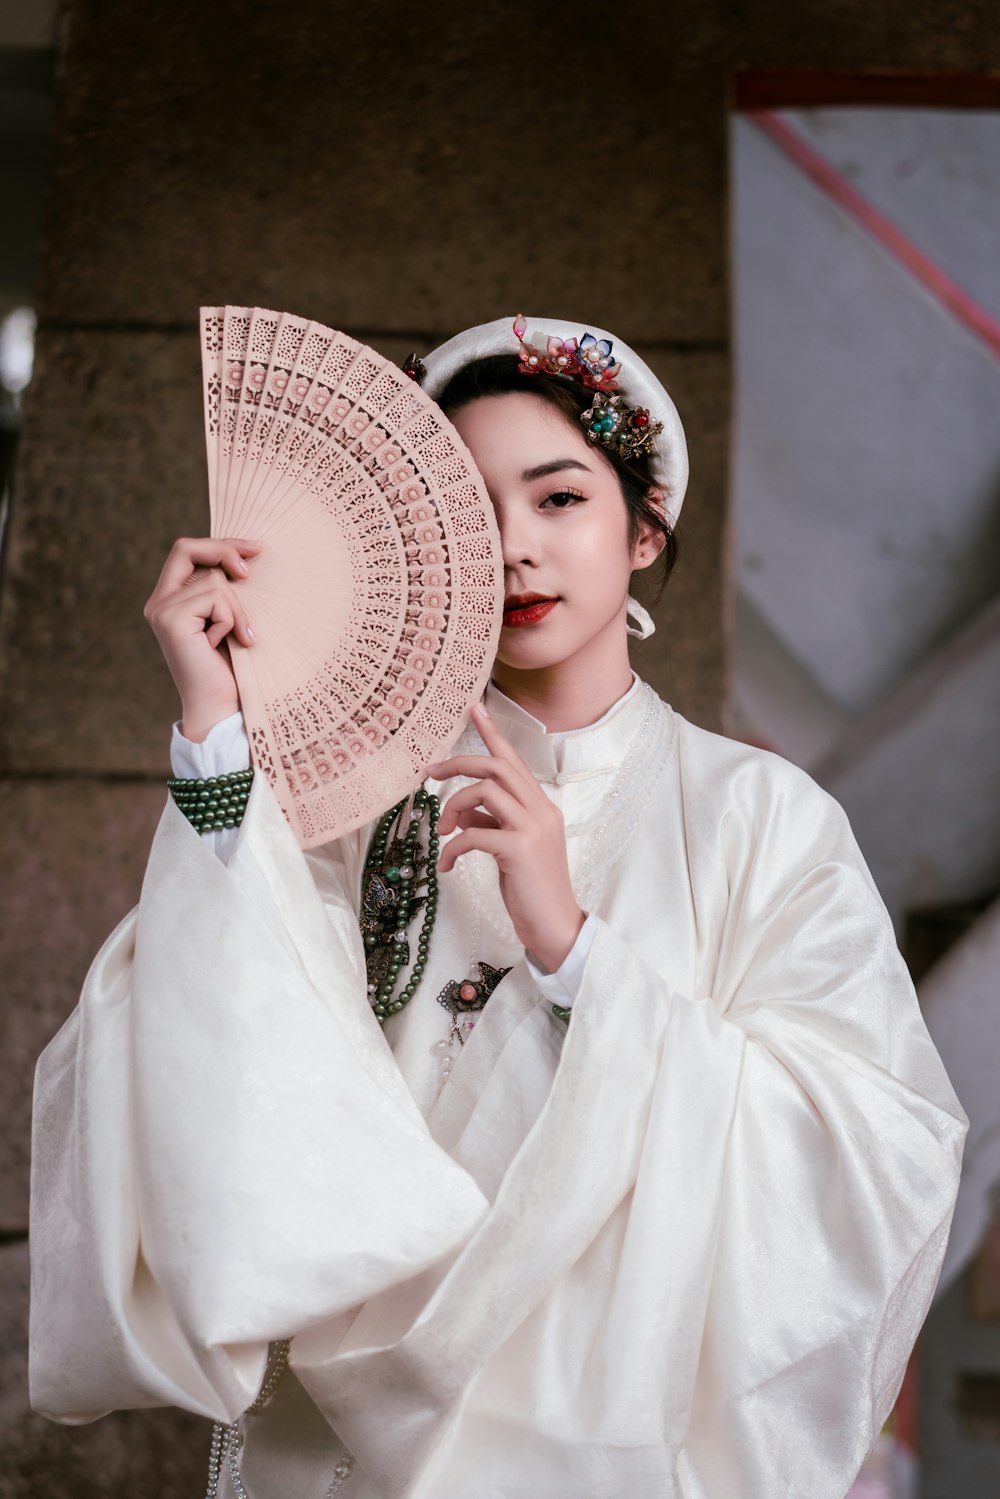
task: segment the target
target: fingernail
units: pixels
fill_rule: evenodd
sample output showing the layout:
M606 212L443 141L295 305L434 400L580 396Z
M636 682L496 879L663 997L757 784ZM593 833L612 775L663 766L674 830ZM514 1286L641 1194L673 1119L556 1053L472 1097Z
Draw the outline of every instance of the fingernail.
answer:
M254 642L256 638L253 629L247 624L244 628L244 632L248 639Z
M483 717L489 720L490 719L490 715L484 703L480 702L473 707L473 712L478 712Z
M239 568L244 572L249 572L248 565L243 558L238 558L238 564Z

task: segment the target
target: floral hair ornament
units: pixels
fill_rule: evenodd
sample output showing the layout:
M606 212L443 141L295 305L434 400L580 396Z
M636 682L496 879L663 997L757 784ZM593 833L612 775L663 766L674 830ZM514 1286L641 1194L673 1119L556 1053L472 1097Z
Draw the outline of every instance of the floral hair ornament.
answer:
M531 341L526 340L527 320L519 314L512 326L520 345L519 364L523 373L533 375L541 373L579 378L587 388L595 392L593 403L580 417L589 441L614 451L625 461L655 452L654 440L663 430L663 423L652 420L648 409L630 406L618 390L617 380L623 366L613 358L613 341L586 332L578 342L575 338L566 340L554 335L534 334Z
M526 374L544 373L577 377L591 390L612 392L617 390L616 380L621 371L621 364L614 359L612 341L586 332L580 340L539 333L532 334L533 341L526 340L527 320L520 314L514 319L513 330L520 346L519 359L521 371ZM544 339L544 352L540 346Z
M452 377L468 364L494 355L511 353L511 329L513 323L520 369L526 374L569 375L595 393L589 411L597 417L583 420L589 441L617 448L623 435L626 441L625 457L648 454L651 478L662 496L665 519L675 526L687 487L688 471L687 449L682 423L669 393L644 360L622 340L593 325L581 335L582 321L507 316L466 330L423 356L425 374L420 383L431 399L437 399ZM547 330L528 334L529 328Z

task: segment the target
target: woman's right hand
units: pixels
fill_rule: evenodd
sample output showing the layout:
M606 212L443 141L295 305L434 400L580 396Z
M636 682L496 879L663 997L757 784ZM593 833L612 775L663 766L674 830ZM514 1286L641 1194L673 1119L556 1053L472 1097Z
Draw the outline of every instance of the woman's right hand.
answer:
M174 543L155 588L145 606L144 615L155 634L181 698L183 735L194 741L202 741L214 725L240 709L237 688L225 641L230 632L241 645L252 646L255 639L236 585L248 576L247 558L257 557L262 543L241 538L182 538Z

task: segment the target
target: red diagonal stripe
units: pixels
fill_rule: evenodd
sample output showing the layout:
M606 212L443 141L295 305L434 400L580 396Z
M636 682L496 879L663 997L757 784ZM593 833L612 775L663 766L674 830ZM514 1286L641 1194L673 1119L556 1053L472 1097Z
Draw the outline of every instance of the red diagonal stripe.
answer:
M1000 360L1000 324L922 251L894 224L857 191L845 178L806 143L783 121L771 112L750 112L746 116L804 171L807 176L876 240L944 307L985 345Z

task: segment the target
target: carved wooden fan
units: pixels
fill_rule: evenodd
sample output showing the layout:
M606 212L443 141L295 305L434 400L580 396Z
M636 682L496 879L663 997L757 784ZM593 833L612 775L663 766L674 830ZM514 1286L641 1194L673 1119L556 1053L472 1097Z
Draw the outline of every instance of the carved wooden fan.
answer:
M303 848L324 842L376 817L419 785L427 765L446 756L489 677L502 621L503 580L499 538L486 488L456 430L413 380L376 352L321 324L265 309L226 306L201 309L201 337L212 534L259 537L265 545L241 588L258 642L252 649L229 645L255 765L267 777Z

